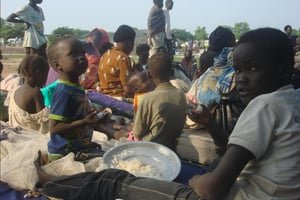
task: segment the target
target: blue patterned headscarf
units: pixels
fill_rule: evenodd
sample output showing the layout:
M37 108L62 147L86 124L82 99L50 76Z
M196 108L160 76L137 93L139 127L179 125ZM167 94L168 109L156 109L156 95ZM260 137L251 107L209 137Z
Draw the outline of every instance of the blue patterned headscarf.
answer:
M214 65L207 70L203 75L199 77L197 88L196 95L197 102L203 104L207 105L211 105L216 103L220 103L222 94L227 94L235 88L234 83L234 70L232 66L232 56L233 48L225 47L222 51L218 56L214 58Z

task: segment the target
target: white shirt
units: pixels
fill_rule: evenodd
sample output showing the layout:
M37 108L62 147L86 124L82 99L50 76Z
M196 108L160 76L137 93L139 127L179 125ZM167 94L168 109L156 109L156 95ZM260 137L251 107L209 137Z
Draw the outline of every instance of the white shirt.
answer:
M290 84L274 92L267 94L258 96L250 102L241 115L229 139L229 144L235 144L247 149L255 156L254 160L250 161L242 172L237 183L233 188L237 193L229 199L280 199L284 200L300 198L300 89L294 90ZM240 189L236 190L237 186Z
M170 17L169 10L167 9L163 9L165 17L165 30L166 38L170 40L171 38L172 40L171 30Z

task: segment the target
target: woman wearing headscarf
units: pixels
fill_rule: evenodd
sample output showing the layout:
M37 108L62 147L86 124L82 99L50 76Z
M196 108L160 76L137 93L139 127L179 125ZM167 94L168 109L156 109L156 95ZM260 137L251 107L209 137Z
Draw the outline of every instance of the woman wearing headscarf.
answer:
M230 134L231 130L232 130L236 120L243 108L240 103L240 101L236 91L234 78L235 72L232 66L232 55L233 47L235 44L235 37L232 31L219 25L209 36L209 45L208 52L215 53L218 55L213 58L213 65L208 68L199 78L195 80L190 90L186 95L190 102L198 103L206 105L218 122L223 127L227 134Z
M110 42L109 36L105 30L101 28L94 28L88 35L86 38L85 48L86 52L86 57L88 61L88 68L84 74L80 77L80 84L87 90L93 90L100 91L99 84L99 79L97 73L98 65L101 57L107 49L109 49L112 45Z

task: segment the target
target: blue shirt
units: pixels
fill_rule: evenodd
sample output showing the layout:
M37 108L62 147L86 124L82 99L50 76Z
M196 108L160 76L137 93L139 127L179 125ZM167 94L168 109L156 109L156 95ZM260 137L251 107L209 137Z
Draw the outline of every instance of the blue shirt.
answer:
M87 114L89 110L89 104L88 99L83 88L73 83L62 80L58 80L58 82L53 95L50 111L49 118L58 121L66 123L71 123L74 121L83 119ZM75 153L82 150L90 144L92 136L93 130L93 126L87 126L78 128L71 133L67 135L71 135L71 139L67 139L60 133L55 133L51 132L50 136L50 140L48 143L48 152L51 154L61 154L65 155L71 152Z

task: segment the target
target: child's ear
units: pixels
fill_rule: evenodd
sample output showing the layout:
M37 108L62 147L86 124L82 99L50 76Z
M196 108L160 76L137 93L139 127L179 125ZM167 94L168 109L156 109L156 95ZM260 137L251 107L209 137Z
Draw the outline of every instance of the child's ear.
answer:
M54 60L51 64L53 65L51 65L56 72L61 72L62 70L62 69L58 61L56 60Z

